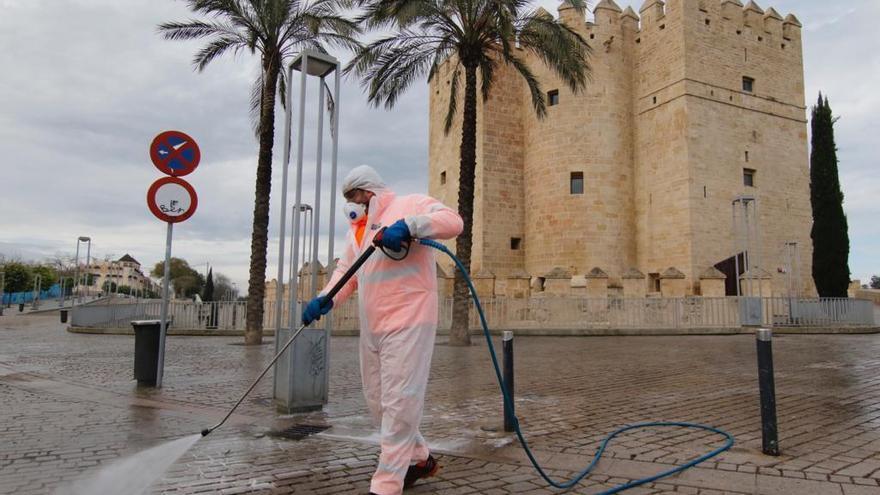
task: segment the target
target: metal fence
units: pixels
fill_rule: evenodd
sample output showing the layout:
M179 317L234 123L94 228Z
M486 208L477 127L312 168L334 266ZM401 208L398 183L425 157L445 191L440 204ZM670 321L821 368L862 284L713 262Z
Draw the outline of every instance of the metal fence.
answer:
M0 299L0 304L7 305L33 302L34 298L34 291L25 291L21 292L3 293ZM39 299L42 300L50 299L59 297L61 293L61 288L59 284L55 284L48 289L41 291L39 294Z
M783 327L875 326L872 301L842 298L807 299L801 298L748 298L726 297L713 298L697 297L675 298L594 298L539 297L518 299L498 297L481 301L490 329L692 329L737 328L745 323ZM246 317L247 302L214 302L202 303L173 301L168 305L173 328L199 329L244 330ZM160 318L161 300L151 300L131 303L79 306L72 311L72 325L77 326L108 327L129 327L132 320ZM353 297L332 311L333 329L358 330L359 324L357 300ZM439 327L448 330L452 319L452 298L447 298L439 304ZM274 300L264 304L263 329L275 329ZM471 303L470 328L480 328L479 318ZM288 322L288 304L285 300L281 324ZM749 313L758 318L753 321L743 321ZM750 302L754 303L750 313L743 310Z
M202 329L241 330L245 328L246 302L208 302L198 303L187 301L173 301L169 303L168 314L173 328L194 329ZM71 322L72 326L119 328L130 327L131 322L136 320L157 319L161 317L162 300L144 300L136 302L77 306L71 311Z

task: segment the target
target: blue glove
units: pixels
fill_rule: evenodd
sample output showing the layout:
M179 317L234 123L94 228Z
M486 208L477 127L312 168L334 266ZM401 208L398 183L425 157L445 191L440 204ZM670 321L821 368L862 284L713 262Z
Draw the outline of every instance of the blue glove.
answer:
M403 243L411 239L411 235L408 227L404 220L401 219L390 226L386 228L380 242L383 246L395 251L401 251Z
M328 298L325 296L318 296L310 301L303 310L302 317L302 322L304 325L308 325L314 321L319 320L321 316L328 313L333 308L333 300Z

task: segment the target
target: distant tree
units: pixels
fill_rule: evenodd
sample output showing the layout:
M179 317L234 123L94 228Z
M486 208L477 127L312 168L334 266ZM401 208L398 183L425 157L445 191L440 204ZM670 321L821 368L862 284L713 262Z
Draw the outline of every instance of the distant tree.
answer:
M33 280L31 268L26 264L15 261L5 263L0 270L5 273L4 293L23 292L31 289Z
M220 300L235 300L237 297L236 290L231 281L227 276L219 272L214 277L214 284L216 297Z
M191 267L186 260L180 258L172 257L170 260L170 267L169 280L175 292L180 297L189 298L203 290L205 282L204 277ZM149 274L154 277L161 278L164 276L164 262L157 262Z
M880 289L880 276L874 274L871 278L870 284L870 288L873 289Z
M47 290L58 281L58 274L54 267L47 265L33 265L31 268L31 285L30 290L33 290L36 276L41 275L41 286L42 290Z
M812 146L810 162L810 186L813 221L811 236L813 244L812 273L819 297L846 297L850 279L850 271L848 265L849 244L847 220L843 208L844 197L840 186L833 126L836 120L833 116L827 96L823 98L821 92L817 103L812 109Z

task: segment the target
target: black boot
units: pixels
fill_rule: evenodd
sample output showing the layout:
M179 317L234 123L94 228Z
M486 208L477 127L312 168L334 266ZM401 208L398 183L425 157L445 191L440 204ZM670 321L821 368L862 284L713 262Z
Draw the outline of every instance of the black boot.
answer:
M410 466L406 474L403 486L406 489L411 488L419 479L434 476L438 471L440 466L433 457L434 456L429 455L428 459L415 465Z

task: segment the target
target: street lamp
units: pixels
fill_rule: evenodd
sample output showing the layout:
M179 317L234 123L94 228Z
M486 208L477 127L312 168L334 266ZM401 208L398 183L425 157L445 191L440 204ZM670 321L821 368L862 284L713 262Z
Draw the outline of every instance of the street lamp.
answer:
M302 187L307 76L318 77L317 136L315 166L315 195L310 214L312 279L311 296L318 290L315 283L321 212L324 117L326 97L325 89L327 79L333 77L333 87L329 94L333 104L330 121L330 132L332 151L330 163L329 214L330 228L328 259L333 259L336 182L338 148L340 71L339 62L331 56L310 50L303 50L287 69L288 88L286 98L280 222L278 281L279 291L283 290L283 272L285 249L288 171L291 159L293 115L292 93L293 71L300 71L299 104L297 119L297 147L292 236L299 236L303 217ZM324 369L315 377L300 360L293 360L293 356L306 354L326 360L331 320L328 314L321 329L309 329L294 342L292 348L276 363L275 372L274 396L278 411L291 412L320 408L327 403L328 375ZM290 262L294 272L289 279L290 298L287 325L281 323L281 308L276 308L276 349L295 334L297 320L298 268L300 260L300 237L294 237Z
M86 276L88 279L88 266L90 263L90 253L91 241L90 237L86 236L81 236L77 238L76 251L76 261L75 286L74 290L76 294L80 299L80 302L82 302L81 295L81 291L79 288L80 283L79 272L79 256L80 242L87 243L87 253Z

